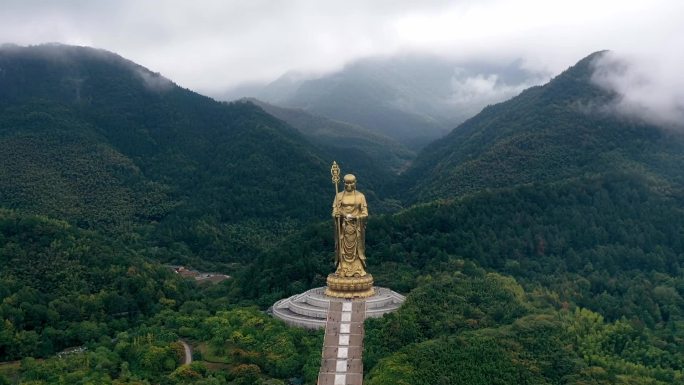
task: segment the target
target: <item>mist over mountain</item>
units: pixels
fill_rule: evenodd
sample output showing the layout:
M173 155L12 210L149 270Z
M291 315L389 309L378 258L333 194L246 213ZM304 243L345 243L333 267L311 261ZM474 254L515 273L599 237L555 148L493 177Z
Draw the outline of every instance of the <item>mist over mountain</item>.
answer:
M459 123L477 113L486 105L504 100L545 79L545 75L527 72L518 61L497 66L485 63L461 62L434 56L413 54L409 55L363 59L346 65L342 70L322 76L311 76L289 72L257 92L252 89L255 97L280 106L296 108L337 120L353 123L395 139L412 149L417 149L447 133Z
M488 188L498 188L534 182L544 183L591 173L632 170L652 176L655 182L663 179L680 184L684 180L681 167L684 157L684 137L678 132L654 125L643 119L626 118L609 107L615 104L615 93L595 84L596 63L602 61L605 53L596 53L584 59L543 86L533 87L508 101L485 108L482 112L454 129L450 134L426 147L403 176L403 183L412 185L413 198L422 201L452 197Z
M668 57L664 60L653 55L630 55L614 52L607 52L599 58L593 62L592 82L613 95L611 103L598 107L608 112L630 119L648 123L680 131L684 130L684 79L681 75L681 65L684 61L684 55L680 52L667 52Z

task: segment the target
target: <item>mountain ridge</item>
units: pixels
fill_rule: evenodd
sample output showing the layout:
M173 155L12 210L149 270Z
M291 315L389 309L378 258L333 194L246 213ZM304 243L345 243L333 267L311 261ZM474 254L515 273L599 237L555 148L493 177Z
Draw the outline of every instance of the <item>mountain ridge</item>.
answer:
M607 104L613 96L591 83L592 62L603 53L597 52L583 59L545 85L528 89L512 99L486 108L479 114L460 125L444 138L434 142L422 151L401 179L402 183L411 186L412 201L427 201L437 198L446 198L486 188L496 188L524 183L549 181L580 175L586 172L599 172L607 168L641 168L654 174L666 174L669 179L681 183L681 175L677 170L682 161L680 149L684 142L680 134L666 131L657 127L620 118L586 106Z
M301 132L308 140L318 148L328 162L337 161L344 173L353 173L362 178L361 183L375 212L385 212L396 209L396 203L383 200L388 194L386 190L394 181L397 177L398 173L405 169L415 155L412 151L393 139L366 129L362 127L312 114L300 109L291 109L280 107L255 99L244 99L255 104L270 114L284 121Z

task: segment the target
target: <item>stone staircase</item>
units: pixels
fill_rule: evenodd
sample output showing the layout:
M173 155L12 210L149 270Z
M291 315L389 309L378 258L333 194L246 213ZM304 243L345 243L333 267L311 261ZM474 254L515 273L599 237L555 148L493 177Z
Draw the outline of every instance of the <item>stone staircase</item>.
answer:
M321 365L317 385L361 385L363 378L363 367L362 360L364 329L364 320L366 316L366 302L362 300L346 300L342 301L331 301L327 314L326 328L323 346Z

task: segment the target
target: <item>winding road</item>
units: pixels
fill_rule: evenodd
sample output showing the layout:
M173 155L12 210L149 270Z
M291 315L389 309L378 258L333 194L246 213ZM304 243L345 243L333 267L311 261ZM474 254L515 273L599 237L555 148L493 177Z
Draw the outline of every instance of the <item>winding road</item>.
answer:
M186 365L190 364L192 361L192 350L189 344L182 340L180 340L184 348L185 354L184 360L183 364Z

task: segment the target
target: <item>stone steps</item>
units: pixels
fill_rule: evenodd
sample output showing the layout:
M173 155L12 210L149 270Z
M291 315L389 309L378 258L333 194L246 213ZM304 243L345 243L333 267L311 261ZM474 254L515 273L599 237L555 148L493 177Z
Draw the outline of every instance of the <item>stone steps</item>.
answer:
M317 385L362 385L363 375L362 353L364 332L363 323L366 316L366 303L362 300L343 300L339 301L331 301L326 323L326 329L323 346L321 365Z

